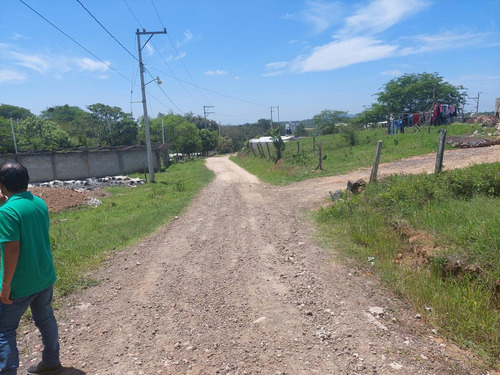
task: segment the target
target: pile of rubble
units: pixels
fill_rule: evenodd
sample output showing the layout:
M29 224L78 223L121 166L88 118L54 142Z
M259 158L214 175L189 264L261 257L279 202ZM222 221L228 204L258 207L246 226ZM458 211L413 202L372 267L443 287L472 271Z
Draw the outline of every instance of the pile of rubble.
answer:
M113 186L128 186L133 187L146 183L142 178L132 178L128 176L112 176L110 177L92 178L88 178L84 180L57 180L46 182L30 184L30 187L39 187L60 188L93 190L97 188L101 188Z
M482 116L473 117L467 120L466 122L470 124L474 123L478 123L487 126L493 126L497 125L500 121L497 117L493 116L485 115L480 115Z

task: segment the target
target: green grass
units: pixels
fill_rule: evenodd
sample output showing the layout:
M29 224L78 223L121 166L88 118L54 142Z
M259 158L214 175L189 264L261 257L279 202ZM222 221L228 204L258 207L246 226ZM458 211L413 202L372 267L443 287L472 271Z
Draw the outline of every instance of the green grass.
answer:
M103 203L95 209L87 206L52 214L50 230L54 261L58 277L56 292L60 296L96 283L91 273L101 261L107 257L112 250L119 250L156 230L176 216L180 214L205 185L213 179L214 174L206 168L202 160L175 164L164 172L155 174L156 183L138 186L134 188L126 187L115 187L106 189L112 195L102 199Z
M500 192L500 163L473 166L462 170L446 171L437 177L424 174L416 176L392 176L375 184L369 184L363 193L336 203L330 208L320 210L317 216L324 236L344 251L343 257L353 257L364 267L373 269L398 293L416 307L427 321L443 334L463 346L471 348L488 359L490 364L498 364L500 359L500 296L496 290L500 279ZM418 262L418 255L409 243L409 236L423 233L429 253ZM458 262L461 268L448 272L445 266ZM373 265L367 261L367 257L376 257Z
M342 174L364 167L370 167L374 161L377 142L383 140L382 156L380 162L383 163L432 152L437 152L437 143L440 129L447 129L447 136L470 134L481 127L476 125L460 124L454 124L440 127L431 127L430 135L426 128L416 132L410 128L406 134L388 135L386 129L374 129L360 130L355 133L356 145L351 148L347 139L340 134L316 137L316 151L313 151L313 138L303 138L299 140L300 152L297 154L297 141L287 142L282 161L277 165L267 158L267 150L264 146L266 157L255 157L251 151L247 150L230 159L236 163L258 177L265 182L278 185L290 183L312 178ZM323 170L315 170L319 163L317 152L317 142L322 142ZM272 144L269 149L273 150Z

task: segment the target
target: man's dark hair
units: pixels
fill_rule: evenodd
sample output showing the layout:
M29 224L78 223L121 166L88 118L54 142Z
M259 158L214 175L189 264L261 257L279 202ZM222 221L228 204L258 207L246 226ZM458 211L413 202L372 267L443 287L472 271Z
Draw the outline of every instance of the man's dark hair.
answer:
M29 181L29 175L27 170L22 164L15 162L7 162L0 165L0 182L4 185L6 189L13 193L15 193L27 190Z

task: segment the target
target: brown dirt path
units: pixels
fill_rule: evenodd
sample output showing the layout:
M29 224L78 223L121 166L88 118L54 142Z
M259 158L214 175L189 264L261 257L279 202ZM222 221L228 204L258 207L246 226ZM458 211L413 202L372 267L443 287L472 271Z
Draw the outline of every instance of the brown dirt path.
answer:
M415 312L382 287L376 278L332 261L331 255L314 241L315 230L308 216L308 209L317 208L328 197L328 191L344 188L348 179L368 178L368 169L346 175L306 181L284 187L266 185L224 157L207 158L207 166L217 174L215 181L204 189L184 214L132 248L113 254L95 275L101 284L63 300L57 314L60 326L62 364L89 374L336 374L481 374L472 356L433 334L428 327L414 317ZM500 145L486 149L446 152L445 168L476 162L500 161ZM380 173L417 172L434 168L434 154L380 166ZM23 369L38 360L40 347L35 328L30 327L19 336ZM371 307L382 307L386 313L376 318L369 311Z

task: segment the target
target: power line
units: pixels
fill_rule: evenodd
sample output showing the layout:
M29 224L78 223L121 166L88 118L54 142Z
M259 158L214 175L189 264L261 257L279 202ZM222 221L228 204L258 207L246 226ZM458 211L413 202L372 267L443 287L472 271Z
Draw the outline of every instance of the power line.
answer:
M158 49L152 40L151 42L156 51L172 74L173 78L174 77L178 83L194 101L201 105L201 103L193 97L189 91L183 86L181 82L175 75L175 74L161 53L159 47ZM124 3L133 17L139 25L140 27L144 29L141 23L132 10L126 1L127 0L123 0ZM172 103L173 104L178 108L169 97L165 94ZM155 6L154 8L157 13L158 17L160 17L159 16ZM163 24L160 18L160 22Z
M201 96L207 101L208 101L201 91L198 85L187 68L175 45L170 37L170 36L167 32L167 36L184 68L189 76L193 82L195 87L199 90ZM153 0L151 0L152 5L160 22L161 26L165 28L163 24L162 20L156 7Z
M130 55L135 59L138 61L134 54L133 54L125 47L122 44L100 21L86 8L80 0L76 0L88 13L110 36Z
M88 53L98 60L104 64L109 68L131 83L133 83L130 79L114 68L109 64L100 58L84 46L69 35L50 21L45 17L22 0L18 0L36 14L56 29Z

